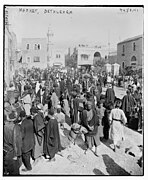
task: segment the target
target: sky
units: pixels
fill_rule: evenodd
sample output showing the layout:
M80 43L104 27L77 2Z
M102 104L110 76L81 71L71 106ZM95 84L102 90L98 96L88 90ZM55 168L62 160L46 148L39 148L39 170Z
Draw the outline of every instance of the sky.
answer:
M54 35L51 40L55 48L63 48L74 47L80 44L86 44L90 46L101 45L103 49L108 49L108 43L110 43L110 51L115 51L117 47L117 43L128 38L139 35L143 34L143 8L139 7L76 7L33 7L8 7L8 18L11 30L16 34L17 38L18 44L22 44L21 43L22 38L46 38L47 36L48 27L50 26ZM64 11L68 11L68 13L60 14L60 10ZM35 13L30 12L30 9L35 9ZM58 14L54 12L53 11L59 12ZM23 12L22 8L26 10ZM28 9L29 13L25 11Z

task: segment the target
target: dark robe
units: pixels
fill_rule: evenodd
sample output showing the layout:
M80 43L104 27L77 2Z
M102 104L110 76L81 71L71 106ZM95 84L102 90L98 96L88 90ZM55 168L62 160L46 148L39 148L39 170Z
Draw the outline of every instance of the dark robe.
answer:
M83 110L82 114L81 115L81 125L85 127L88 131L89 132L85 135L89 136L93 136L97 134L97 131L99 123L99 119L98 118L95 110L93 110L93 116L91 120L89 121L87 121L87 110ZM90 126L94 126L94 130L92 131L90 131L88 125Z
M51 98L48 98L48 109L51 109L52 105L52 101Z
M29 119L25 119L23 120L21 125L22 129L22 136L23 140L22 145L22 152L25 153L26 153L33 149L35 145L34 131L33 122L32 120L28 118Z
M87 114L87 110L83 110L83 111L80 116L81 121L81 125L87 129L89 131L87 132L89 133L85 134L86 142L89 148L92 148L94 144L96 146L100 145L100 138L98 130L99 123L99 119L97 115L95 110L93 110L93 115L91 120L90 121L86 120L88 119ZM93 125L94 129L92 131L89 129L88 124L91 128Z
M43 136L42 137L44 126L45 128L44 122L44 118L42 113L41 115L40 111L34 118L34 131L38 141L39 145L41 145L42 144Z
M108 104L110 102L114 103L115 99L115 93L113 89L112 88L108 88L106 92L106 97L105 95L106 99L106 104Z
M136 106L136 102L133 96L129 95L125 95L122 100L122 107L121 107L125 114L127 118L127 123L130 127L130 124L132 120L132 116L134 109L135 104Z
M43 95L42 102L43 106L46 104L48 104L48 96L46 92L44 92Z
M3 146L4 152L4 173L8 173L10 175L19 175L20 159L21 154L22 156L22 134L20 125L16 124L16 125L12 122L6 122L4 126L4 148ZM17 160L13 160L14 157L17 157Z
M109 139L109 131L110 127L109 116L111 110L106 109L104 113L104 115L102 119L103 131L104 137L105 139Z
M131 113L133 109L136 104L136 102L133 96L129 95L125 95L122 100L122 109L126 114L127 112Z
M73 116L72 120L73 118L73 123L77 123L78 121L78 112L79 104L79 100L76 98L74 98L73 101Z
M40 104L41 102L41 92L40 94L41 89L39 89L36 96L38 97Z
M61 145L59 131L58 123L56 119L49 119L48 117L48 123L45 128L44 141L43 151L45 155L49 155L51 159L54 158L55 154L59 151L61 151Z
M61 80L60 85L60 92L63 93L64 93L65 89L65 84L64 80Z

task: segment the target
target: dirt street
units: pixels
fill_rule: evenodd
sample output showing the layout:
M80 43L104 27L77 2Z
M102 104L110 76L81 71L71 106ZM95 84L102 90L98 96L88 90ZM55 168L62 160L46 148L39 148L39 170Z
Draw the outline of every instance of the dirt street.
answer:
M137 163L138 159L142 156L142 152L138 146L143 146L143 135L128 128L124 127L125 136L125 140L120 143L120 149L117 149L117 153L112 150L112 140L106 141L101 140L101 145L98 147L100 156L96 157L93 152L90 151L85 154L85 145L81 137L77 138L76 145L72 145L70 148L68 146L63 152L63 158L59 155L55 155L56 161L54 162L50 162L44 159L45 158L40 158L34 163L32 165L33 168L32 171L26 172L21 171L21 175L29 175L27 174L36 175L143 175L143 169ZM122 89L116 89L117 93L117 97L122 97L126 92ZM21 169L25 168L22 165ZM132 152L131 154L130 149Z

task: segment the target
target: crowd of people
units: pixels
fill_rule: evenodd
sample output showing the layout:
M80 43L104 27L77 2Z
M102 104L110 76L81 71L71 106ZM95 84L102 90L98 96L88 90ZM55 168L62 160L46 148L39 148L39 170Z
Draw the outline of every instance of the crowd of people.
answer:
M135 130L142 129L142 90L140 86L135 83L127 85L126 95L121 100L115 95L113 79L108 75L105 77L101 75L97 75L77 73L76 75L68 73L62 73L56 70L48 70L32 69L27 72L25 77L21 77L19 73L5 90L4 103L4 145L3 149L4 153L4 175L19 175L20 173L19 169L23 162L26 171L32 170L31 160L36 161L39 157L43 157L49 161L55 161L55 154L63 155L63 149L75 142L76 137L80 132L87 147L85 153L95 147L94 155L99 156L98 150L100 143L100 138L104 138L105 140L112 139L114 146L113 150L116 152L118 141L124 140L124 126L127 126ZM103 91L104 85L107 89L104 95ZM68 131L67 135L65 135L65 129Z

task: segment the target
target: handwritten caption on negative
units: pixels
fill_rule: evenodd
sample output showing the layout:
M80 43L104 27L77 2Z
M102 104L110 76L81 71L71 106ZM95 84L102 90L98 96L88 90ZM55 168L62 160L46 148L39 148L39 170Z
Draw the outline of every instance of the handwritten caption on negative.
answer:
M27 13L38 14L42 12L44 14L72 14L72 11L70 10L62 10L48 9L39 9L42 11L38 11L40 10L36 8L19 8L19 12L22 13Z
M136 8L121 8L119 9L120 13L131 13L138 12L138 9Z

